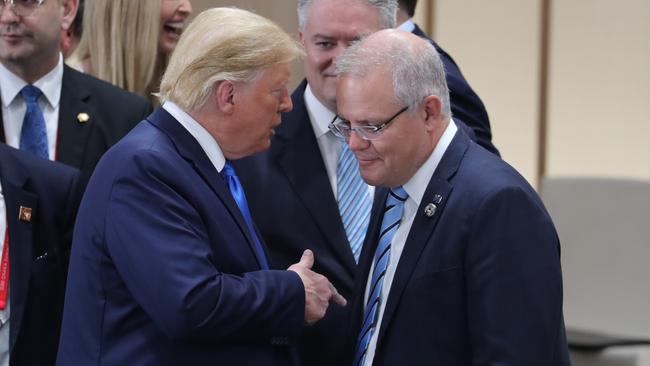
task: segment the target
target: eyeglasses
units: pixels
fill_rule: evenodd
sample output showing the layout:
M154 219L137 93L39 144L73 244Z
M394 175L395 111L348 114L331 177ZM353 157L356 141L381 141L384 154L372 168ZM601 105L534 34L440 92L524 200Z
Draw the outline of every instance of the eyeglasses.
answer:
M0 13L4 10L7 5L9 5L13 12L18 16L23 17L31 15L33 12L45 2L45 0L0 0Z
M397 117L408 109L408 106L403 108L385 122L380 124L373 124L354 127L351 127L351 123L348 120L340 119L337 115L328 126L329 130L337 137L348 140L350 137L353 130L362 140L375 140L379 138L385 128L387 128ZM340 120L335 123L338 118Z

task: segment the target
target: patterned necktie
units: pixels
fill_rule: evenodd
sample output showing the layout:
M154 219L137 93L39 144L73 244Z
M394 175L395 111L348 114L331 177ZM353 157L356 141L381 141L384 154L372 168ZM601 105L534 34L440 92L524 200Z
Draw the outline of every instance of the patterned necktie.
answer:
M337 197L339 210L343 224L355 261L358 262L366 232L368 225L372 203L368 195L368 187L362 179L359 173L358 163L347 144L343 142L339 156L337 168Z
M32 85L26 85L20 92L26 104L26 110L21 131L19 149L31 152L45 159L49 159L48 148L48 143L45 122L43 114L38 103L38 99L42 93L40 89Z
M374 261L374 269L371 278L367 301L362 325L358 340L358 346L355 358L355 366L363 365L367 350L371 339L377 324L379 309L382 300L381 295L383 286L383 282L387 268L390 256L390 251L392 239L400 224L403 212L404 204L408 197L408 195L401 186L390 190L389 194L387 198L379 238L379 242L375 252Z
M243 188L233 168L229 162L226 162L224 168L221 173L226 180L230 191L238 206L244 218L250 234L253 239L255 251L262 269L270 269L263 249L254 227L252 218L249 211L247 202Z

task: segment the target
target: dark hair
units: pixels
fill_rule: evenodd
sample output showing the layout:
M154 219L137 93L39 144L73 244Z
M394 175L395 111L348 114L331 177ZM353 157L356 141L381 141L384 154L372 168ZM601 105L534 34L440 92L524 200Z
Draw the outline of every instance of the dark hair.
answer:
M81 37L83 26L84 1L85 0L79 0L78 9L77 13L70 28L70 32L71 34L79 39Z
M399 7L406 12L409 16L409 17L413 17L415 13L415 11L417 4L417 0L399 0L398 3L399 3Z

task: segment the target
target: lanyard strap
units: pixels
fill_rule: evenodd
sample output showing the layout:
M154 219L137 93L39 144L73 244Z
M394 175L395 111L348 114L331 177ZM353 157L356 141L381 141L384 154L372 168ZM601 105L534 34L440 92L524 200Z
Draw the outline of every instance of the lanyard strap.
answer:
M10 268L9 264L8 237L8 230L5 230L4 240L4 244L2 252L2 257L0 263L0 310L4 310L6 308L6 304L8 295L9 283L9 274Z

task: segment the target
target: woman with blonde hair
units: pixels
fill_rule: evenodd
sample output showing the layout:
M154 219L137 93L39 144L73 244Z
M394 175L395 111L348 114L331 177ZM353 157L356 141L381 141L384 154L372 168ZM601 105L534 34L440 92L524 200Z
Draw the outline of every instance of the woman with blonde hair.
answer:
M74 56L77 66L83 71L127 90L148 98L155 105L158 101L152 95L157 89L168 60L177 43L186 21L192 11L190 0L86 0L82 37Z

